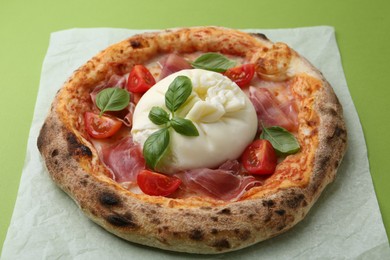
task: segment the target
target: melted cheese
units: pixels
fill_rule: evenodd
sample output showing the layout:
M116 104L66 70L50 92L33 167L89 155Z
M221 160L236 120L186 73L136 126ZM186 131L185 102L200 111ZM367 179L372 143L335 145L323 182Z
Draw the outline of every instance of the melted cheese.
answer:
M179 71L160 81L142 96L134 112L132 133L134 141L142 146L150 135L162 127L151 122L148 117L150 111L155 105L169 111L165 105L165 94L171 82L179 75L184 75L190 78L193 86L192 93L186 102L176 111L175 115L191 120L198 130L200 136L188 137L177 133L170 128L170 146L162 161L158 166L158 170L168 173L189 169L208 167L209 168L215 167L230 159L235 159L239 157L247 146L254 139L258 126L256 112L251 102L240 88L228 78L219 73L197 69Z

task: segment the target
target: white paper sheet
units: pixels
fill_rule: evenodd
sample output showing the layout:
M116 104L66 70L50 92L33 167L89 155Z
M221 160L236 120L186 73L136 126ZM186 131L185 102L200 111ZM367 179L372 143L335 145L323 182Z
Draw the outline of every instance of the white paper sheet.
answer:
M214 256L200 256L164 251L126 242L105 231L84 216L73 201L52 183L44 167L36 146L36 140L45 117L55 94L72 72L98 52L111 44L143 31L135 30L102 28L96 29L73 29L53 33L44 62L34 116L28 141L26 158L14 212L3 248L2 259L170 259L350 259L390 259L390 250L380 213L370 174L365 141L360 123L347 86L343 71L333 28L325 26L317 27L271 30L249 29L245 31L265 33L272 41L282 41L287 43L318 67L334 88L344 108L345 117L349 133L349 147L335 182L328 187L305 219L290 231L277 237L240 251Z

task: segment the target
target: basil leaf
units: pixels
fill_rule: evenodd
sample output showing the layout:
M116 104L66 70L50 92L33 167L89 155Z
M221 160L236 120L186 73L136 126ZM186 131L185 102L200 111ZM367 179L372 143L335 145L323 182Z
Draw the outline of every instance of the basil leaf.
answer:
M174 129L174 130L180 134L187 136L199 136L199 133L193 122L187 119L176 117L170 121L171 125Z
M237 64L236 63L235 61L229 59L223 55L218 53L206 53L197 58L192 64L193 67L196 68L208 70L218 72L224 72L228 69L233 67Z
M168 128L164 128L155 132L148 137L144 144L143 149L143 155L145 159L146 163L146 165L150 168L154 170L159 161L161 160L165 152L166 151L170 141L170 137Z
M148 117L154 124L159 125L165 124L165 123L169 122L169 115L165 110L160 107L154 106L149 113Z
M96 97L96 103L97 107L101 110L101 114L102 114L106 111L119 111L127 107L130 101L130 94L126 90L119 88L106 88L98 93Z
M272 145L277 152L278 153L282 155L293 154L299 151L300 150L300 146L297 140L294 135L293 135L285 129L281 127L277 126L271 126L273 127L264 128L263 126L262 134L261 132L260 138L265 139L271 142Z
M191 94L192 90L192 83L190 79L186 76L177 76L170 85L165 95L165 102L166 106L171 112L175 112L188 98Z

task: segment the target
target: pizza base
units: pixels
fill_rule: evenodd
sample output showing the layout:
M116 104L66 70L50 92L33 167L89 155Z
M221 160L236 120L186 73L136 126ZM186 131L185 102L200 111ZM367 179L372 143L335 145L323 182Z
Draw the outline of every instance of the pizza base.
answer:
M197 27L180 29L137 35L110 47L98 54L75 72L58 93L39 135L37 143L49 173L54 182L71 197L89 218L110 232L128 241L168 250L201 254L214 254L237 250L278 235L288 230L304 218L321 193L328 184L333 181L346 149L347 141L347 134L341 106L330 85L314 67L286 45L281 43L272 43L263 35L252 35L226 28L212 27ZM214 51L240 56L256 64L257 74L267 80L279 81L295 77L295 94L301 97L299 120L299 139L303 147L301 155L296 155L297 159L305 159L307 166L298 181L285 178L275 179L263 187L252 188L239 201L229 202L197 197L180 199L134 194L107 176L107 170L98 159L97 152L87 139L78 115L90 108L88 104L82 102L96 84L113 73L126 74L134 64L146 62L160 53L173 52L192 52L196 51L209 52ZM294 71L297 62L305 67L304 71ZM310 129L309 135L304 129Z

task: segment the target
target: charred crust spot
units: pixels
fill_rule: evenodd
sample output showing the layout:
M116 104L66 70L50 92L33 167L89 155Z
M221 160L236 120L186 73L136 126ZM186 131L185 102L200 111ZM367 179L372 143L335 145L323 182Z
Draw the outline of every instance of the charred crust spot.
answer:
M115 226L122 227L135 228L138 226L134 223L132 215L130 213L126 213L126 214L122 216L117 214L109 215L106 219L109 223Z
M120 204L120 198L116 195L112 193L108 192L102 192L99 198L100 203L104 206L112 206Z
M221 239L216 241L211 245L214 247L221 250L225 249L229 249L231 246L228 240L226 239Z
M58 155L59 153L58 149L54 149L51 154L51 157L54 157Z
M265 207L273 207L275 204L276 203L272 200L266 200L262 202L262 205Z
M332 116L337 116L338 114L336 110L334 108L330 107L325 107L327 108L323 108L322 111L326 114L328 114Z
M283 224L283 225L278 226L277 229L279 231L283 230L283 229L287 226Z
M195 215L193 213L187 212L183 214L187 217L194 217Z
M191 231L190 230L189 238L196 241L200 241L203 240L204 236L203 231L199 229L195 229Z
M218 217L211 217L211 220L215 222L218 222Z
M80 155L91 157L92 157L92 152L89 147L82 145L79 150L80 151Z
M216 214L230 215L231 215L231 210L228 208L224 208L226 209L223 209Z
M40 133L37 140L37 146L40 152L41 150L41 149L45 142L46 131L47 127L47 123L45 122L42 126L41 131L40 129Z
M328 141L332 141L332 139L337 139L341 138L345 141L346 130L343 128L337 125L336 125L334 130L332 134L328 136Z
M248 219L252 220L255 216L255 214L250 214L246 217L248 217Z
M279 210L275 210L275 213L281 216L282 216L287 212L285 210L281 209Z
M78 141L76 136L72 133L68 133L66 138L68 146L68 150L71 155L81 156L85 156L92 157L92 151L86 146L82 144Z
M330 157L331 156L324 156L326 157L322 157L319 161L319 168L324 170L325 169L326 169L329 163Z
M247 230L240 231L242 230L237 229L234 231L237 236L241 241L245 241L249 239L251 234L251 231L246 229Z
M294 196L293 197L286 200L286 205L291 208L298 208L296 207L300 206L301 202L304 201L305 197L303 194L299 194Z
M261 33L251 33L249 34L255 37L259 38L263 40L269 41L269 40L266 36L265 34Z
M89 182L85 179L82 179L80 182L80 184L84 187L86 187L88 183Z
M161 223L160 219L156 218L152 218L154 219L151 219L151 223L155 224L159 225L157 224L161 224Z
M213 228L210 233L214 235L218 234L218 230L214 228Z
M339 137L346 132L345 131L344 129L339 127L340 126L336 126L335 128L334 135L337 137Z
M92 215L97 216L98 215L96 210L95 209L91 209L91 211L90 211Z
M139 41L135 40L131 40L130 43L130 44L133 49L142 48L142 43Z
M162 232L167 232L169 229L169 227L167 226L161 226L163 227L159 227L157 230L159 234L164 233Z
M335 164L335 168L338 168L340 163L340 161L338 160L336 160L334 166Z
M272 216L271 212L268 212L264 217L264 223L266 223L270 221L272 217L271 214Z

